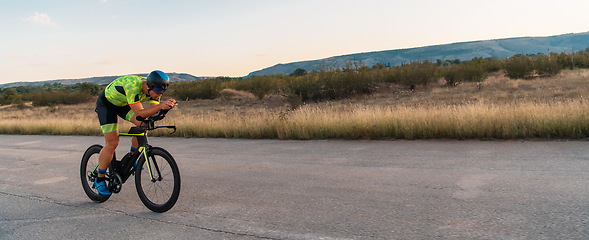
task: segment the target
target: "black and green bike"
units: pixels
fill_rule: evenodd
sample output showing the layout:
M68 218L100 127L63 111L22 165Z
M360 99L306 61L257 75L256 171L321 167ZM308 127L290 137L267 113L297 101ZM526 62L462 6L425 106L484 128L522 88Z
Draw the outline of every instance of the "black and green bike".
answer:
M127 153L120 161L116 159L116 153L107 170L107 185L112 193L119 193L123 185L132 174L135 178L135 184L139 198L147 208L155 212L165 212L171 209L175 204L179 196L181 183L179 169L176 162L170 153L162 148L149 145L147 137L149 131L162 128L168 128L176 131L176 126L155 126L155 122L164 118L168 110L162 110L157 114L148 118L137 118L144 123L139 127L132 127L128 133L120 133L119 136L133 136L137 137L139 144L138 151L133 154ZM100 203L108 200L110 196L99 195L93 184L98 176L97 170L98 168L98 157L103 146L97 144L89 147L85 152L81 160L80 173L82 185L85 192L92 201Z

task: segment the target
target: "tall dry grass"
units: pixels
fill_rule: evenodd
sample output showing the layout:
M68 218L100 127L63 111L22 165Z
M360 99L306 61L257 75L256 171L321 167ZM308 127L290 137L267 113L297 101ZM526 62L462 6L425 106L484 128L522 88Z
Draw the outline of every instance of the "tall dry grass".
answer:
M549 103L494 104L488 103L423 107L369 106L355 104L343 105L306 105L296 110L287 112L257 111L242 115L234 113L211 112L197 116L178 112L174 118L180 130L178 134L188 137L260 138L301 139L423 139L437 138L458 139L506 139L529 138L583 138L589 135L589 105L586 100L581 99L563 102Z
M579 139L589 137L589 104L584 96L589 96L589 71L566 71L556 77L530 80L510 80L500 76L492 76L480 84L465 84L452 88L434 86L414 92L403 91L394 87L369 96L364 96L333 102L326 102L304 105L294 110L285 105L286 101L269 99L259 100L251 97L231 96L213 100L182 102L179 108L170 112L168 117L162 121L162 125L175 124L179 130L172 136L218 138L234 138L315 139L427 139L433 138L456 139L497 139L552 138ZM0 110L0 133L9 134L101 135L92 102L73 106L41 107L20 109L10 108ZM120 120L120 130L124 131L132 125ZM153 135L166 136L168 131L154 131Z
M96 135L100 134L100 128L96 125L97 121L93 108L90 108L84 105L48 107L9 108L0 110L0 134L33 135Z

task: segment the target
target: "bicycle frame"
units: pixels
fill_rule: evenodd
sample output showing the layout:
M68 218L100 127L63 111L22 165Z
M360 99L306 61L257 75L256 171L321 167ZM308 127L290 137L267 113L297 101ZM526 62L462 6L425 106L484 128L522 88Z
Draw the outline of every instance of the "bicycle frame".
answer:
M149 153L152 146L148 144L147 135L149 130L153 130L159 128L173 128L175 131L175 126L154 126L149 124L145 127L132 127L128 133L119 133L120 136L129 136L137 138L139 147L136 153L131 156L123 162L121 160L121 167L123 168L116 172L121 176L124 184L133 172L132 169L132 164L138 160L140 156L144 157L147 170L151 181L155 181L159 179L154 179L154 175L152 170L154 167L156 171L159 171L158 167L156 162L154 161L155 166L152 167L148 157L150 156ZM149 123L153 124L153 121L149 122Z
M148 144L147 135L150 130L154 130L160 128L170 128L174 130L172 133L176 131L176 126L155 126L155 122L164 118L166 114L169 110L162 110L156 115L146 118L137 116L137 120L142 122L141 126L137 127L131 127L128 133L119 133L119 136L127 136L136 137L138 141L138 149L136 153L132 155L127 159L123 158L120 162L122 169L118 169L114 172L120 175L123 184L134 172L132 169L132 164L138 160L140 156L144 157L147 169L151 182L155 181L151 164L149 160L151 145ZM155 169L158 173L159 177L159 170L156 162L153 161ZM112 160L116 162L116 159Z
M148 150L149 148L147 138L147 131L141 128L137 127L132 127L128 133L119 133L119 136L127 136L136 137L139 143L139 147L136 153L125 159L125 158L121 159L120 164L120 168L116 171L121 177L124 183L131 175L133 173L132 168L132 163L136 162L139 158L139 157L143 156L147 160L148 158ZM151 170L149 166L149 161L145 161L148 167L148 171L150 176L152 175Z

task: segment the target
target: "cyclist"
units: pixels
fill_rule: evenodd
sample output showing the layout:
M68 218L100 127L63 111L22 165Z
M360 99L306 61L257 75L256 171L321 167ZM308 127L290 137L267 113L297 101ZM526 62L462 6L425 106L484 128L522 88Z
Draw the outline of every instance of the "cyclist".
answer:
M136 115L146 118L162 110L170 109L177 106L177 102L172 98L160 104L161 95L167 90L169 83L169 77L163 71L155 70L150 73L146 78L132 75L123 76L116 79L108 85L100 94L96 103L96 109L101 129L105 138L105 145L102 149L99 155L98 178L94 184L97 190L100 195L112 195L105 182L106 178L105 173L112 159L119 142L118 125L118 116L139 126L142 123L136 119ZM136 137L132 137L131 152L137 151L138 143ZM144 108L141 102L151 101L148 108Z

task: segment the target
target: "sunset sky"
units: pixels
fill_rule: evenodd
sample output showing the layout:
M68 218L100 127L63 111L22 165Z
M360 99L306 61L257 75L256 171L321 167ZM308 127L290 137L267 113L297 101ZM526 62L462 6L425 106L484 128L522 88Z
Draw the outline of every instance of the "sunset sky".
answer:
M158 69L168 72L188 73L197 76L245 76L250 72L282 63L318 59L354 53L408 48L468 41L529 36L546 36L589 31L589 1L570 0L550 1L528 0L501 0L489 1L467 0L402 0L336 0L219 0L215 1L187 0L28 0L14 1L0 0L0 42L2 46L0 50L0 83L93 77L145 73Z

